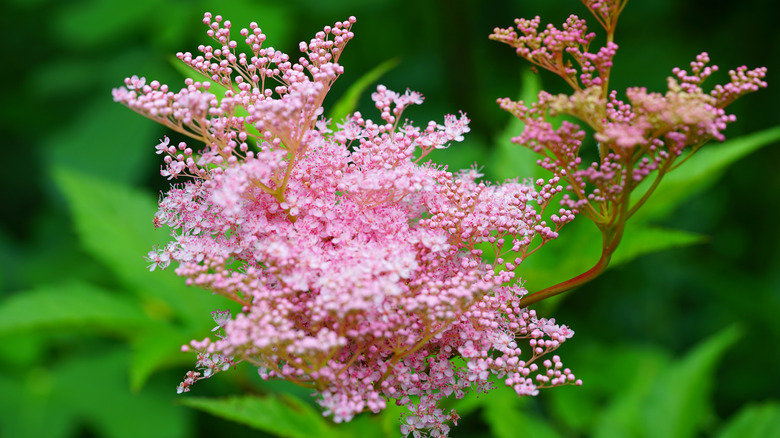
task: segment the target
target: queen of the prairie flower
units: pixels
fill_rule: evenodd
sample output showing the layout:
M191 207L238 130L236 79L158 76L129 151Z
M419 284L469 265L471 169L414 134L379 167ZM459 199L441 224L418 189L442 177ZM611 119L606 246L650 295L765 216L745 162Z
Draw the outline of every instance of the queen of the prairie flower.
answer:
M264 44L265 36L255 22L239 32L250 51L242 54L230 34L231 23L205 13L204 22L217 45L198 47L200 54L179 53L177 57L208 79L203 81L188 80L180 91L133 76L113 92L116 101L204 144L200 151L165 138L155 147L166 163L160 173L169 179L188 178L171 188L162 200L154 224L170 226L172 242L148 254L152 270L177 262L176 273L191 283L241 304L241 312L214 311L215 335L184 347L197 352L197 371L190 371L177 389L185 393L196 382L245 361L257 366L261 378L284 379L314 390L325 414L341 423L364 411L380 412L390 400L410 408L400 428L403 434L445 436L459 416L438 406L442 398L486 391L499 381L521 395L537 395L539 388L581 383L553 352L574 332L529 310L526 306L589 281L604 271L622 236L626 222L649 197L662 177L710 139L723 139L722 130L734 119L723 108L741 95L764 87L765 69L731 71L731 82L704 93L700 84L715 70L704 53L691 64L691 72L675 68L664 95L638 87L627 89L625 102L609 86L609 75L618 46L611 40L625 0L582 0L607 32L607 44L593 53L588 50L594 35L578 17L572 15L560 30L551 25L539 32L540 19L516 20L516 28L496 29L491 37L508 44L535 65L559 74L574 90L571 96L541 92L533 105L501 98L500 105L524 122L524 131L513 141L541 153L540 165L553 173L552 179L485 184L475 169L453 173L424 159L430 152L462 140L470 122L464 113L419 125L401 118L407 106L423 103L421 93L396 93L380 85L371 96L379 113L376 122L356 112L336 121L324 118L322 104L334 81L344 72L338 61L353 32L354 17L327 27L299 46L302 56L296 60ZM591 270L529 296L515 270L522 261L552 239L579 213L594 221L604 235L602 257ZM600 159L587 166L578 155L586 132L568 120L556 127L549 117L567 113L592 128ZM645 193L632 199L631 193L652 173L656 177ZM551 213L553 199L565 189L560 208Z
M490 374L496 375L520 395L535 395L540 387L579 383L557 356L542 359L574 333L518 305L526 291L515 279L514 270L524 257L555 237L560 227L574 218L573 211L561 209L545 221L542 215L553 196L562 190L557 179L527 183L484 184L475 169L454 174L423 159L429 152L463 139L469 120L462 114L420 126L401 119L404 109L423 100L418 92L395 93L381 86L371 95L379 112L379 123L355 113L335 123L322 117L322 101L343 68L336 62L352 34L353 18L326 28L300 47L304 55L295 63L285 53L261 46L265 37L255 23L241 32L252 54L237 53L228 22L207 13L204 20L218 47L200 46L201 56L181 52L178 57L224 89L217 95L215 84L186 80L186 88L174 94L167 86L133 77L113 93L116 100L145 115L206 144L198 153L185 144L172 145L167 137L156 147L167 163L161 173L170 179L191 176L164 196L154 223L171 227L173 239L165 248L150 252L151 269L178 262L176 273L194 284L238 302L243 310L232 318L215 311L217 336L189 344L197 352L200 371L188 373L178 391L188 391L193 383L242 361L256 365L262 378L281 378L315 390L322 408L337 421L349 421L357 412L380 412L391 399L411 407L403 427L406 433L447 434L446 420L457 420L456 412L442 412L437 403L444 397L491 389ZM497 256L489 265L481 258L486 246Z

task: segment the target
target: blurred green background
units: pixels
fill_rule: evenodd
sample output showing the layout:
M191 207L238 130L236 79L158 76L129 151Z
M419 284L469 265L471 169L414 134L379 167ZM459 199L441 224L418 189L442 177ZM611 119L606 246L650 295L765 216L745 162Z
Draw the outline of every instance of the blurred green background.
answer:
M307 392L281 383L261 383L249 365L198 384L190 395L177 396L174 389L195 358L177 351L182 342L207 336L213 325L208 312L226 304L205 292L186 288L171 272L147 272L143 255L168 237L152 228L155 200L168 186L153 147L163 135L171 133L112 101L111 90L133 73L178 87L183 79L171 63L172 55L207 42L201 19L205 10L224 15L238 29L256 20L274 47L296 55L298 41L307 40L325 25L356 15L355 36L340 61L347 68L325 105L332 104L347 87L383 61L397 57L401 63L380 80L391 89L422 91L427 101L404 115L422 124L463 109L473 121L468 139L433 157L458 169L480 162L488 178L528 175L528 159L516 169L505 167L518 157L506 142L510 117L495 105L496 97L519 97L525 64L509 47L487 40L494 27L511 25L514 18L541 15L544 22L560 23L572 12L593 21L580 2L569 0L481 1L473 0L209 1L5 0L6 46L3 99L2 225L0 240L0 437L397 436L397 410L380 417L366 415L339 429L321 419ZM780 436L780 262L778 216L780 147L762 139L762 147L690 186L690 197L674 198L652 224L686 232L696 244L630 258L587 286L539 309L573 328L577 334L559 353L586 385L543 391L538 398L519 400L506 390L454 403L464 419L451 436L633 437ZM723 69L710 82L724 82L728 68L769 66L769 88L745 97L728 109L739 118L725 133L730 140L780 125L780 93L773 77L780 68L780 9L770 0L630 1L620 21L616 41L620 45L611 83L617 90L638 84L660 92L673 66L685 66L703 50ZM571 243L550 249L547 263L590 263L588 250ZM551 91L566 91L559 78L541 73L541 86ZM265 397L212 403L194 397L245 395ZM376 119L366 94L358 109ZM532 291L534 273L521 271Z

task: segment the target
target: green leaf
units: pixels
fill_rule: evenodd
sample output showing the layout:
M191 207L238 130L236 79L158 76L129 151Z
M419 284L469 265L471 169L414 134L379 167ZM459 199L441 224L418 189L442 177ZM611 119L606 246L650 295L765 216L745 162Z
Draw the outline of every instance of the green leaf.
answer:
M175 382L168 386L151 387L141 393L135 394L128 389L126 372L129 359L127 352L122 350L102 351L95 355L84 355L62 365L57 371L57 385L53 399L61 404L70 403L70 408L78 418L84 418L95 428L97 436L109 438L135 438L143 436L174 437L186 437L193 436L191 413L175 404L176 399ZM79 397L86 385L90 385L89 397Z
M64 437L75 436L80 429L86 428L91 436L98 436L106 438L133 438L149 436L157 437L178 438L194 436L191 412L172 403L176 397L174 386L167 388L152 388L139 394L130 394L126 382L127 352L117 349L99 349L62 362L35 367L13 380L0 377L0 390L4 394L15 394L19 397L0 397L0 432L1 436L26 437Z
M138 171L149 166L159 167L153 161L153 140L146 144L140 143L127 143L126 138L140 138L151 139L155 137L159 128L145 118L135 115L122 106L112 101L109 95L105 98L87 103L81 112L69 119L68 125L46 137L42 146L47 152L43 158L53 167L65 167L95 175L112 181L137 182L148 173Z
M543 248L523 262L518 271L519 275L528 283L529 290L533 291L542 289L578 275L595 265L600 256L601 234L592 222L580 217L561 231L559 238L549 243ZM641 256L669 249L704 243L708 240L708 236L684 231L657 227L631 219L627 224L623 239L613 255L609 268L631 261Z
M403 414L405 414L409 412L405 406L399 406L392 402L387 405L386 409L379 414L379 420L383 436L390 438L391 437L397 437L400 429L400 420ZM356 435L356 438L360 438L360 435Z
M54 380L51 373L38 367L31 367L25 375L10 375L6 373L0 373L0 394L14 394L16 397L0 397L0 436L9 437L32 438L36 437L59 438L67 438L74 435L73 430L75 421L66 406L60 409L51 408L49 401Z
M494 436L498 438L532 437L545 438L556 438L560 436L553 427L544 421L526 412L522 408L530 400L520 399L510 388L500 387L482 397L486 399L485 407L482 411L482 417L489 426Z
M709 403L715 377L714 373L716 366L724 352L741 338L741 331L736 325L723 330L700 344L686 356L673 364L663 372L643 406L642 417L647 437L656 437L683 438L695 436L697 431L713 416L713 410Z
M780 139L780 126L718 144L706 145L679 168L666 175L656 190L647 201L637 212L631 220L647 221L665 218L686 200L714 184L724 173L728 166L747 155L763 147L777 143ZM641 196L649 186L654 175L651 175L634 193L632 203Z
M182 399L182 404L269 433L282 437L291 438L334 437L341 436L315 409L296 398L283 395L262 397L233 397L221 399L196 398L188 397Z
M355 111L357 107L359 99L367 88L381 78L381 77L400 63L400 59L396 57L387 60L379 64L353 83L333 106L328 116L335 122L340 122L349 114Z
M601 346L592 354L588 355L590 363L596 363L577 374L585 383L582 389L599 393L610 401L607 406L598 410L599 415L586 421L580 418L580 424L592 425L593 430L583 435L601 438L624 438L641 436L640 421L643 400L646 399L659 375L668 366L669 360L663 352L649 348L628 348L617 346Z
M0 303L0 335L18 332L35 330L80 328L84 327L105 329L120 332L131 332L149 326L152 322L135 303L115 294L90 285L77 283L66 283L59 286L41 286L36 289L19 293Z
M650 226L629 221L623 238L618 248L613 255L610 266L613 267L619 264L629 262L643 255L659 252L668 249L693 245L703 243L708 240L708 236L680 230L668 229Z
M161 245L169 239L162 231L155 232L152 221L157 209L152 197L123 185L93 177L65 168L56 168L53 172L54 178L67 198L77 232L84 246L95 258L104 262L119 278L125 285L144 299L143 305L148 314L159 319L172 319L177 316L192 326L205 328L209 323L209 312L223 302L198 289L184 286L184 280L176 277L172 270L149 273L144 256L156 245Z
M604 352L603 360L610 363L608 367L594 367L603 375L608 376L614 384L608 396L613 400L602 412L589 435L599 438L658 437L693 437L713 414L708 404L711 393L711 385L714 380L714 369L723 353L740 338L740 330L732 326L716 334L698 345L684 357L669 363L662 355L649 350L643 355L614 355ZM581 375L586 382L589 376Z
M347 423L342 423L337 426L338 432L341 437L360 438L382 437L393 438L398 437L400 424L398 420L399 415L393 415L395 410L389 411L385 410L377 414L364 413L357 416ZM395 407L394 403L389 403L388 408ZM389 423L391 425L386 432L385 425Z
M131 390L136 391L140 390L152 374L162 369L180 365L188 365L192 367L195 362L194 354L186 354L181 351L181 346L196 337L202 338L205 333L188 333L173 326L161 326L142 337L133 340L129 379Z
M541 394L542 400L550 406L546 410L553 417L550 421L560 427L564 426L579 433L579 436L587 436L586 432L590 429L594 420L602 410L598 403L595 391L584 389L593 384L592 380L588 380L585 387L554 388L553 390L546 391Z
M50 335L45 331L16 332L12 331L9 333L0 337L0 361L6 369L23 369L31 367L45 360L46 355L50 353L48 340Z
M726 424L717 436L717 438L780 438L780 404L776 401L769 401L764 403L745 406Z
M91 48L111 43L136 30L139 22L143 22L146 17L154 16L161 6L152 0L139 0L131 7L121 8L121 12L117 10L117 4L109 0L88 0L80 2L67 2L54 19L55 32L63 44L76 45L83 48Z

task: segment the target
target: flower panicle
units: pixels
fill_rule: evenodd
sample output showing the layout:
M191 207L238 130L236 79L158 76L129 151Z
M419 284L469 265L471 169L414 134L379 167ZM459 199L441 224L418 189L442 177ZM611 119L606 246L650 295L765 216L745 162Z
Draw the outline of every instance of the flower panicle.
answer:
M282 149L295 154L299 154L305 133L317 122L322 101L333 83L344 70L337 61L346 44L354 37L350 27L357 21L353 17L326 27L308 43L302 42L299 47L304 56L292 63L288 55L271 47L263 48L265 37L255 23L239 31L252 55L237 52L238 43L230 37L231 22L206 12L203 22L209 27L207 33L218 45L201 45L197 57L189 52L176 54L180 60L205 77L200 81L188 78L180 92L174 92L166 85L134 76L125 79L125 86L113 90L114 100L155 121L205 144L205 149L196 154L183 142L173 147L166 138L157 148L157 152L165 155L165 168L160 172L170 180L182 175L205 179L212 177L215 168L223 168L239 159L253 159L265 149ZM269 193L279 194L283 189L275 185L266 188ZM286 175L276 174L277 181L282 187Z
M172 187L162 199L153 223L170 227L172 241L147 255L151 270L177 263L176 273L192 285L210 290L239 304L242 310L232 317L228 311L215 311L213 336L182 347L197 354L196 370L188 372L176 391L188 393L193 384L246 361L258 367L260 378L284 379L314 390L325 414L337 422L348 421L362 411L380 412L390 399L410 408L401 429L416 435L445 436L458 414L438 407L443 398L492 389L490 375L500 377L520 395L535 395L540 388L582 383L552 354L573 332L518 305L525 292L514 272L526 257L557 237L561 228L574 219L577 209L561 208L551 213L553 198L564 190L560 176L524 182L485 183L476 170L453 173L424 160L429 153L463 140L471 122L464 112L420 126L401 117L409 106L423 103L423 95L413 91L398 93L380 85L371 96L380 117L377 123L356 111L335 124L323 118L322 103L334 80L344 71L337 62L352 34L353 17L325 28L299 47L304 54L295 64L286 54L264 45L265 36L255 23L239 32L252 54L240 54L230 35L231 23L207 12L203 19L216 46L199 46L199 56L181 52L178 58L210 80L188 80L177 94L158 82L131 76L114 94L115 99L141 114L203 142L205 148L197 152L182 142L174 146L166 136L155 148L166 164L161 173L169 179L188 178ZM482 259L484 248L492 248L496 256L489 265Z
M690 70L675 68L667 81L668 89L665 93L647 91L644 87L627 88L622 99L609 86L609 78L617 46L613 41L615 25L628 0L582 0L607 32L606 45L593 52L589 46L596 34L587 31L586 22L572 14L559 29L551 25L540 31L541 18L515 20L515 28L496 28L491 38L514 47L517 54L527 60L535 67L542 67L562 77L572 88L572 94L553 95L542 90L533 104L506 98L498 99L499 106L524 122L524 130L511 141L541 154L537 164L557 176L567 189L561 202L564 207L581 213L596 223L603 235L602 257L592 269L576 277L528 296L523 304L530 304L578 286L604 271L622 238L625 224L649 198L665 175L679 166L712 139L723 141L725 128L737 118L726 112L725 107L744 95L765 87L766 68L749 69L743 66L729 72L730 82L714 86L709 93L702 88L704 81L718 70L706 53L700 53L690 65ZM598 148L598 160L589 163L582 160L580 153L586 141L586 128L593 131L593 138ZM579 120L582 125L567 120L554 125L553 118L566 114ZM631 196L638 189L643 191L637 196Z

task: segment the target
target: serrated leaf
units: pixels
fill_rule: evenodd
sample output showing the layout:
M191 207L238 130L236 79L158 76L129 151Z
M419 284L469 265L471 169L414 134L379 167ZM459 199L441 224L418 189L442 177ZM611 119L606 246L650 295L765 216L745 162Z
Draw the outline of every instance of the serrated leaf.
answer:
M198 289L184 286L184 280L178 278L171 270L159 272L149 272L144 256L156 245L160 245L168 239L163 231L155 232L151 222L157 209L152 197L123 185L90 176L65 168L56 168L53 172L54 179L67 198L77 232L86 250L109 267L129 289L143 297L145 310L156 318L171 319L177 316L193 327L206 327L209 322L209 314L220 301Z
M727 167L743 157L763 147L777 143L780 139L780 126L718 144L706 145L686 162L677 169L664 176L662 181L646 203L637 212L631 220L647 221L665 218L686 200L714 184L723 174ZM654 175L650 176L632 195L632 202L639 198L649 186Z
M328 424L321 414L305 403L293 397L282 395L277 396L255 397L246 396L217 399L186 397L182 398L181 404L204 411L213 415L243 424L256 429L282 437L289 438L334 437L342 436Z
M359 99L368 87L380 79L381 77L400 63L400 59L396 57L387 60L381 63L369 71L352 84L333 106L328 116L331 119L335 122L340 122L349 114L355 111L357 107Z
M714 372L717 364L723 353L741 337L741 330L735 326L723 330L700 344L683 358L670 366L661 376L643 405L642 416L647 438L660 436L672 438L685 438L694 436L704 423L712 417L713 411L709 401L715 377Z
M770 401L760 404L754 404L743 407L722 429L716 438L780 438L780 404L776 401Z
M51 329L64 329L90 327L120 332L131 332L154 324L135 303L108 291L87 284L75 283L67 283L59 286L41 286L35 289L18 293L0 303L0 335L25 331Z

